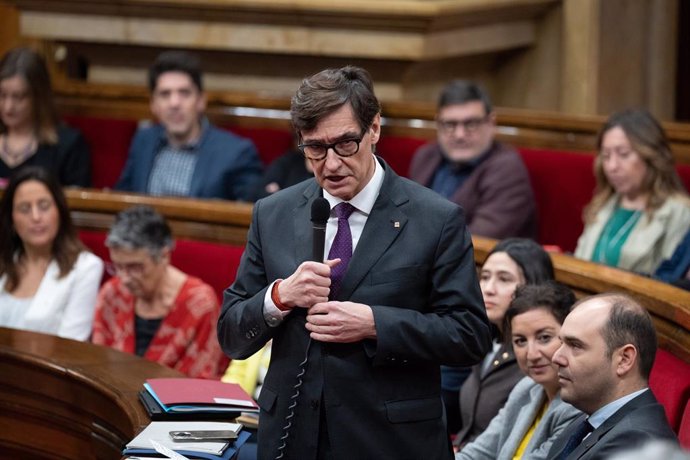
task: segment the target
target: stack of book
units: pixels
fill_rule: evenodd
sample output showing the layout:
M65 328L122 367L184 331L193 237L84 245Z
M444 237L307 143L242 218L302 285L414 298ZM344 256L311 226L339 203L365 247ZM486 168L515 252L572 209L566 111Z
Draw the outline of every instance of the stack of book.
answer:
M233 458L242 444L250 437L251 433L242 429L242 423L228 423L243 413L258 413L259 409L255 401L238 385L212 380L189 378L157 378L145 380L144 388L139 394L140 399L153 421L127 445L123 453L131 459L167 458L184 459L225 460ZM225 422L208 420L226 420Z
M231 460L251 434L242 430L242 425L237 423L213 422L175 422L153 421L142 432L126 445L123 454L130 459L148 459L161 458L215 460Z
M220 381L190 378L157 378L145 380L144 388L139 394L140 399L150 416L152 420L185 420L232 419L243 413L258 413L259 409L256 403L239 385Z

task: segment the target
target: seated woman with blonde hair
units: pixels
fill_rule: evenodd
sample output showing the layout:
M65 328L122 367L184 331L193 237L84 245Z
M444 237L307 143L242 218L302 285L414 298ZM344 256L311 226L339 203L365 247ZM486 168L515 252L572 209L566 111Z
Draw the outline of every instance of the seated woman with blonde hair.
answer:
M576 257L648 275L653 273L664 259L669 259L690 226L690 201L675 169L673 156L667 138L660 124L645 110L625 110L611 116L600 132L598 139L598 154L595 161L595 172L597 184L594 197L584 211L585 228L579 239L575 253Z
M104 345L140 356L178 370L191 377L208 378L219 378L229 362L220 348L216 335L216 326L220 310L217 296L211 287L200 279L186 274L170 264L173 242L170 228L164 217L148 206L136 206L119 213L106 239L112 262L109 266L109 272L114 275L102 288L98 296L92 341L96 344Z
M47 171L38 167L25 167L13 175L0 203L0 326L35 331L83 341L88 339L91 333L96 297L103 273L103 262L87 250L78 238L73 226L65 197L56 179Z

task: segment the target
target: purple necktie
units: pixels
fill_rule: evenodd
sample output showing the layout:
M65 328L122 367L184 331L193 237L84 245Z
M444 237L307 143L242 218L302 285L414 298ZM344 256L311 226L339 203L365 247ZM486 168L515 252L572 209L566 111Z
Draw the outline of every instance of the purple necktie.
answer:
M348 220L350 216L355 210L353 205L343 202L335 206L334 210L338 220L338 229L329 252L328 259L332 260L340 257L341 262L331 270L331 281L332 281L329 298L332 300L337 295L352 255L352 237Z

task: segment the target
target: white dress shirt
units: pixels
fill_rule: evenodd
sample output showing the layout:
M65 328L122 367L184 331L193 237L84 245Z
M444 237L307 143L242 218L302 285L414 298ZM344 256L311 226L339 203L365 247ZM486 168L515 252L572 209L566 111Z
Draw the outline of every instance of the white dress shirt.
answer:
M378 197L384 178L384 170L374 156L375 169L372 177L364 188L348 202L356 208L349 219L350 228L352 236L352 248L354 253L369 215ZM331 210L330 216L327 223L324 253L326 258L330 250L338 228L338 219L333 209L338 204L345 201L323 190L323 194L329 203ZM280 311L270 297L275 280L267 289L264 299L264 317L269 325L273 327L277 326L290 311Z

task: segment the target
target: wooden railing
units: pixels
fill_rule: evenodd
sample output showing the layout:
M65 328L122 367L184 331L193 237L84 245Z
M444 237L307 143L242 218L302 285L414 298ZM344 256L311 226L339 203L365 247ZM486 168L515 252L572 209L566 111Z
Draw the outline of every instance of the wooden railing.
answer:
M120 459L122 449L150 420L137 396L146 378L163 377L182 377L180 373L139 357L103 347L44 334L0 328L0 458L8 459Z
M176 237L238 245L244 245L251 218L252 204L220 200L205 200L182 198L168 198L90 189L71 188L65 191L75 225L83 229L107 231L113 222L115 214L129 207L140 204L152 206L165 215Z
M75 189L67 192L72 213L79 227L106 231L114 213L133 204L149 204L155 207L173 223L175 236L238 245L246 243L246 236L251 217L251 205L244 203L204 201L185 199L157 198L138 195ZM557 279L574 289L580 296L613 291L625 292L640 300L649 310L656 322L661 346L690 363L690 292L632 273L577 259L567 254L553 254L552 258L555 266ZM496 240L478 237L473 237L476 263L482 264Z

